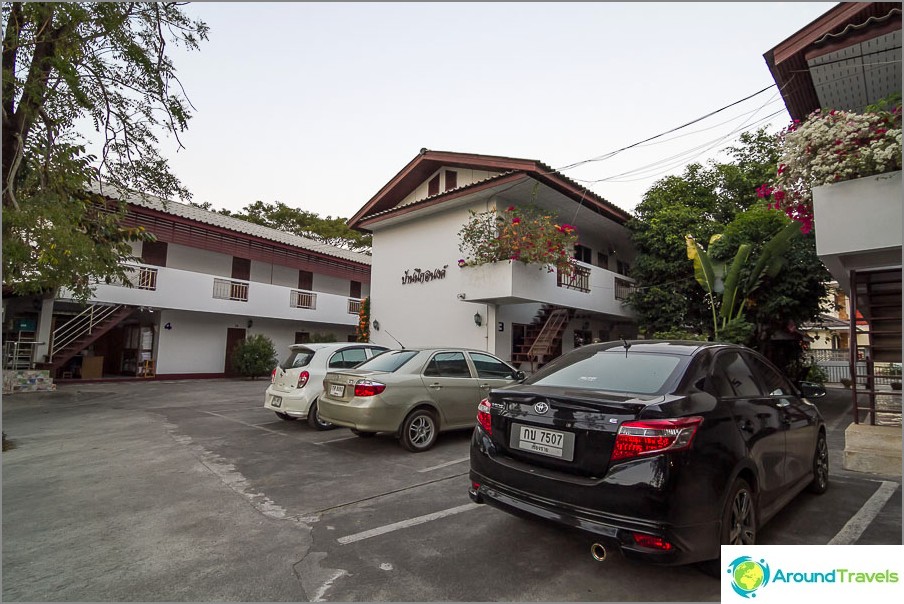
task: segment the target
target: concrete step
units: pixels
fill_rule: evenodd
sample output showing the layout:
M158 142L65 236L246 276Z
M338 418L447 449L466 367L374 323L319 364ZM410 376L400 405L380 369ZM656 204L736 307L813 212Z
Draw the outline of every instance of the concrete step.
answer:
M874 426L863 424L852 424L845 430L845 445L843 461L843 467L847 470L894 476L902 476L902 432L900 427L888 426Z

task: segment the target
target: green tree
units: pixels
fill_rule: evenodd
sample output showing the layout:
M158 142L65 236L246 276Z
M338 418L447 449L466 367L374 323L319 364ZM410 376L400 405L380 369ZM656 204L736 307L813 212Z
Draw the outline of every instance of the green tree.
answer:
M360 252L369 252L373 236L349 228L345 219L328 216L324 218L314 213L297 208L293 208L281 202L267 203L257 201L246 206L239 212L231 212L227 210L213 210L209 203L192 205L257 224L289 232L299 236L306 237L322 243Z
M82 300L88 297L96 280L129 282L120 264L132 258L130 241L154 239L142 230L121 227L125 207L111 199L119 191L131 189L164 197L188 198L188 191L181 185L157 150L161 133L170 134L177 143L190 118L189 104L167 52L168 45L196 49L209 30L203 22L190 19L178 3L109 3L3 2L2 98L3 281L19 293L33 293L67 286ZM90 142L78 130L91 123L96 131ZM107 196L93 186L99 181L111 190ZM97 155L88 152L89 143L96 143Z
M256 334L246 338L235 346L231 357L233 369L242 376L250 377L253 381L256 377L269 374L278 362L276 350L272 340L263 334Z

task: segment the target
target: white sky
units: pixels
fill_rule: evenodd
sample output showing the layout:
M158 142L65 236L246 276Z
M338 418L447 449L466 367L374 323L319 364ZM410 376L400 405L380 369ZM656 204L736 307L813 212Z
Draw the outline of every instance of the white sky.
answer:
M186 9L211 27L210 36L197 52L172 51L178 72L195 110L179 153L171 139L160 144L178 178L193 192L193 200L236 211L257 200L283 203L325 216L349 218L422 149L498 155L539 160L555 168L597 157L691 121L773 84L763 54L835 5L827 2L713 3L316 3L197 2ZM788 123L788 115L774 87L748 101L668 137L672 142L634 148L609 159L563 172L578 181L604 179L653 164L655 169L588 185L591 190L630 212L657 179L680 172L688 162L704 161L735 140L734 129L743 129L777 111L782 112L767 122L775 132Z

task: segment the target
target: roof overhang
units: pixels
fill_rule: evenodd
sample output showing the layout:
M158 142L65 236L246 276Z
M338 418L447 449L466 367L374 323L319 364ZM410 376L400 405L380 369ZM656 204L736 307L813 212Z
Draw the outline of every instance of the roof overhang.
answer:
M764 57L792 118L803 121L815 109L828 108L862 111L868 105L901 90L901 2L842 2L766 53Z

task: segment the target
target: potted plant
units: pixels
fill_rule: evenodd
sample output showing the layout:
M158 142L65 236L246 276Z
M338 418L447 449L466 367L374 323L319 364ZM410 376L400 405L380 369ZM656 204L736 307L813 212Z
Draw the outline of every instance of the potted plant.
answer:
M802 123L796 120L779 134L782 152L775 179L757 189L758 196L769 201L769 207L785 212L788 217L800 223L802 232L808 233L813 227L813 202L812 189L820 186L898 171L902 169L902 124L900 99L896 99L894 108L889 109L886 102L868 108L865 113L832 110L828 111L816 110Z
M902 374L902 364L894 363L886 370L886 374L890 379L890 385L893 390L901 390L902 386L901 376Z

